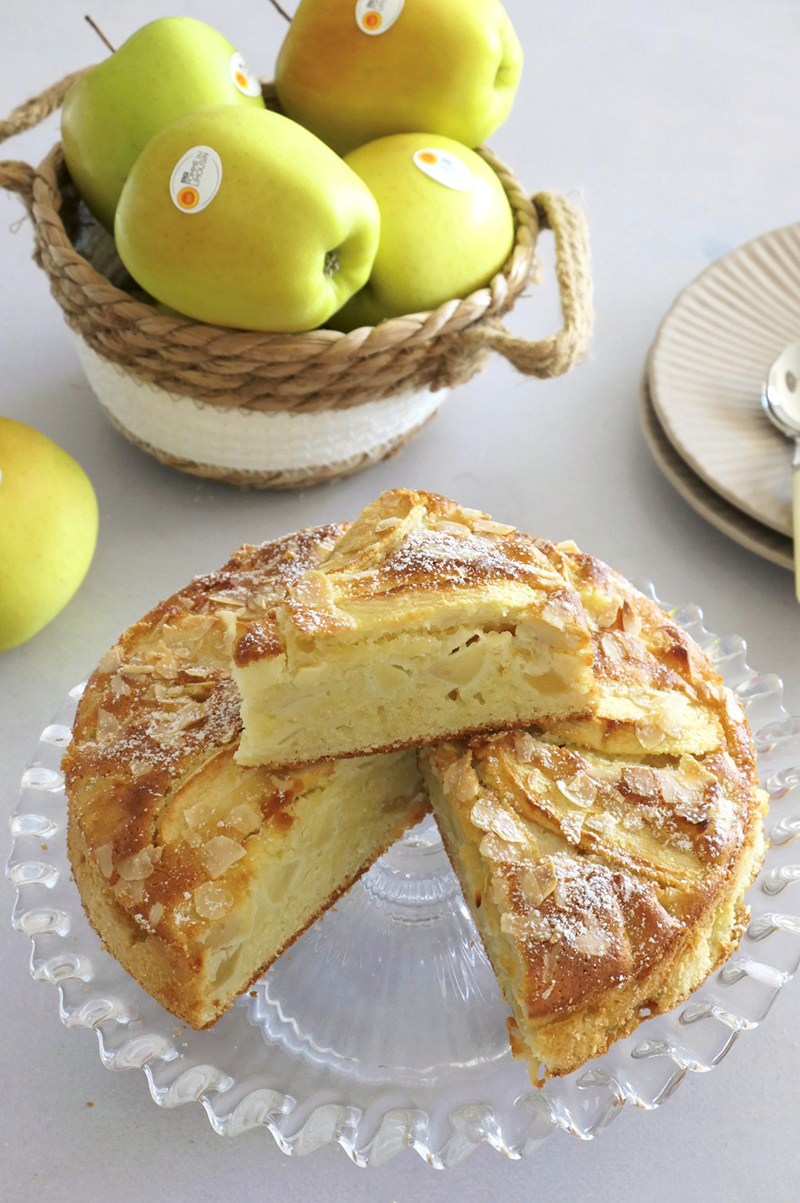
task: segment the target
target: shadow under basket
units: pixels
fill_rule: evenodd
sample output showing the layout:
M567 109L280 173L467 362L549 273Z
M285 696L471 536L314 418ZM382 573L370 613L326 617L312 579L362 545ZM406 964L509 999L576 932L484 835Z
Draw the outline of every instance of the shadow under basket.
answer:
M80 363L108 418L128 439L164 463L188 473L233 484L275 489L302 487L352 474L395 453L436 413L451 388L466 381L484 367L492 350L504 355L521 373L545 378L567 373L585 354L592 327L588 237L583 213L556 193L526 194L512 172L485 147L478 150L499 177L514 212L515 244L507 263L486 287L427 312L395 318L345 334L322 329L296 335L226 329L161 314L140 295L118 259L111 236L95 222L75 193L58 142L37 169L19 160L0 162L0 186L20 194L34 223L36 263L43 269L73 335ZM537 236L545 227L553 230L563 325L559 332L536 342L513 337L501 321L530 283L538 281ZM0 126L0 142L35 125L59 107L79 71L17 108ZM276 108L272 85L263 91L267 107Z

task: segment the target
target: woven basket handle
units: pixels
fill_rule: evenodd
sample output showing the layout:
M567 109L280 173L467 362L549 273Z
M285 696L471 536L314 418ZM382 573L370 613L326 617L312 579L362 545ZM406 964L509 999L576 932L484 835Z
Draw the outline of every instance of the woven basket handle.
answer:
M566 373L586 354L593 324L592 293L587 223L583 213L564 197L556 193L543 192L531 197L541 228L550 228L554 234L556 249L556 270L563 321L562 330L537 342L513 336L499 319L491 320L473 332L464 332L466 336L502 354L522 373L542 378L549 378Z
M79 70L68 75L39 95L30 99L17 107L8 118L0 122L0 143L37 125L61 106L67 93L72 85L85 71ZM28 204L32 199L32 192L35 169L23 161L8 160L0 162L0 188L19 193Z

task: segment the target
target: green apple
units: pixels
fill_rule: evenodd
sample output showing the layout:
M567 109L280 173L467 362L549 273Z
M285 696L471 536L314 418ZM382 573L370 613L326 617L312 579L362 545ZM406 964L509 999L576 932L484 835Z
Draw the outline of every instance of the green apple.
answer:
M310 132L286 118L269 111L225 106L199 110L176 121L153 138L135 163L120 198L115 224L116 245L124 265L142 288L171 309L199 321L247 329L294 333L322 325L369 277L379 237L379 210L368 188L344 162Z
M78 463L52 441L29 426L8 418L0 418L0 651L12 648L33 636L60 612L81 584L90 564L97 540L98 518L97 501L90 481Z
M150 22L130 37L111 57L92 68L70 88L63 106L61 124L65 162L80 196L100 222L112 229L117 201L131 167L150 139L173 120L204 106L226 104L264 109L260 87L231 43L209 25L187 17L170 17Z
M485 286L502 267L512 250L514 239L513 214L499 178L479 155L450 139L423 134L400 134L374 141L354 151L344 160L374 194L380 211L380 241L369 283L328 323L336 329L347 331L395 316L426 311Z
M394 133L423 131L448 136L473 148L486 140L505 120L512 106L522 68L522 51L508 16L498 0L301 0L279 53L276 68L276 87L284 113L307 127L342 155L366 142Z

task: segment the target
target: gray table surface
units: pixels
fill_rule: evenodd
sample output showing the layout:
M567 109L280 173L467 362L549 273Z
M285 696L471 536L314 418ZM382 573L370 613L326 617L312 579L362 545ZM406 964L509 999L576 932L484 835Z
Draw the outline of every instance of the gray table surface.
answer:
M452 396L440 416L395 459L349 481L296 494L261 495L196 481L160 466L122 440L103 419L85 381L44 277L30 262L31 234L15 198L0 199L0 412L36 425L79 459L96 485L102 515L98 552L82 590L57 620L28 644L0 657L0 811L10 811L23 765L55 708L125 626L195 573L215 567L239 542L262 540L305 524L351 517L382 488L402 484L437 490L551 538L568 537L627 572L654 578L663 597L701 602L712 629L745 634L755 667L784 675L789 703L800 712L800 618L789 574L736 547L697 517L658 474L637 427L637 391L642 365L659 320L680 288L716 257L761 232L800 218L800 90L797 86L800 8L793 0L614 0L506 1L527 53L527 69L514 114L492 143L533 189L554 188L580 195L591 219L598 323L591 359L567 378L551 382L524 381L501 361ZM358 1171L336 1147L299 1159L285 1158L264 1131L231 1141L216 1137L196 1106L163 1113L151 1102L141 1074L111 1074L101 1067L92 1035L59 1025L54 991L28 978L26 941L0 922L0 1200L148 1201L297 1199L386 1201L508 1199L659 1201L796 1199L799 1175L800 983L789 985L761 1029L746 1035L714 1073L692 1077L658 1113L625 1113L595 1141L583 1144L558 1132L532 1159L511 1164L486 1147L453 1170L437 1174L409 1150L380 1171ZM0 113L100 54L78 0L3 0L0 19L4 69L0 75ZM188 0L174 7L220 27L260 74L269 73L283 28L267 2ZM92 13L114 42L166 10L154 0L94 0ZM559 320L551 277L545 288L514 312L513 329L544 334ZM3 150L37 163L57 135L54 119ZM0 908L8 915L13 892L2 882Z

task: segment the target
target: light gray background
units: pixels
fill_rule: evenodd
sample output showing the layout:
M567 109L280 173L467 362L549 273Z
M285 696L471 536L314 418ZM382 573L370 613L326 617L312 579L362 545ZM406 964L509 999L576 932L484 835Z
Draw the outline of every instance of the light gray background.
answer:
M546 383L521 379L501 361L452 396L444 411L399 457L354 479L298 494L249 494L181 477L129 446L107 424L88 390L45 278L30 262L31 233L16 199L0 197L0 411L40 428L80 460L96 486L102 519L98 551L84 587L63 614L29 644L0 658L0 810L10 811L21 771L51 713L126 625L194 574L215 567L239 542L262 540L308 523L353 517L381 488L401 484L437 490L553 539L568 537L627 572L652 577L665 598L700 601L712 629L746 634L754 666L784 675L789 702L800 711L800 617L789 574L736 547L694 515L652 465L638 428L636 394L646 350L672 297L711 260L764 230L800 219L800 4L790 0L506 0L527 54L527 69L514 113L492 144L532 189L556 188L582 196L592 223L597 322L592 358L566 379ZM800 986L789 985L761 1030L746 1035L716 1072L687 1081L660 1112L625 1114L595 1141L585 1145L558 1133L526 1163L508 1163L487 1147L447 1173L432 1172L410 1150L380 1171L358 1171L337 1147L291 1161L260 1131L231 1142L215 1137L199 1107L159 1112L138 1073L112 1074L101 1068L91 1034L66 1031L57 1020L55 991L28 978L26 940L0 925L0 1200L154 1201L191 1199L384 1201L505 1199L652 1201L797 1199ZM84 0L2 0L0 114L101 53L83 19ZM226 33L260 75L270 73L283 25L266 0L184 1L171 8L205 19ZM156 1L93 0L92 13L116 45L143 22L171 11ZM545 287L513 314L514 329L545 334L558 319L550 276ZM37 163L58 135L54 119L0 151ZM12 890L2 883L0 905L8 914Z

